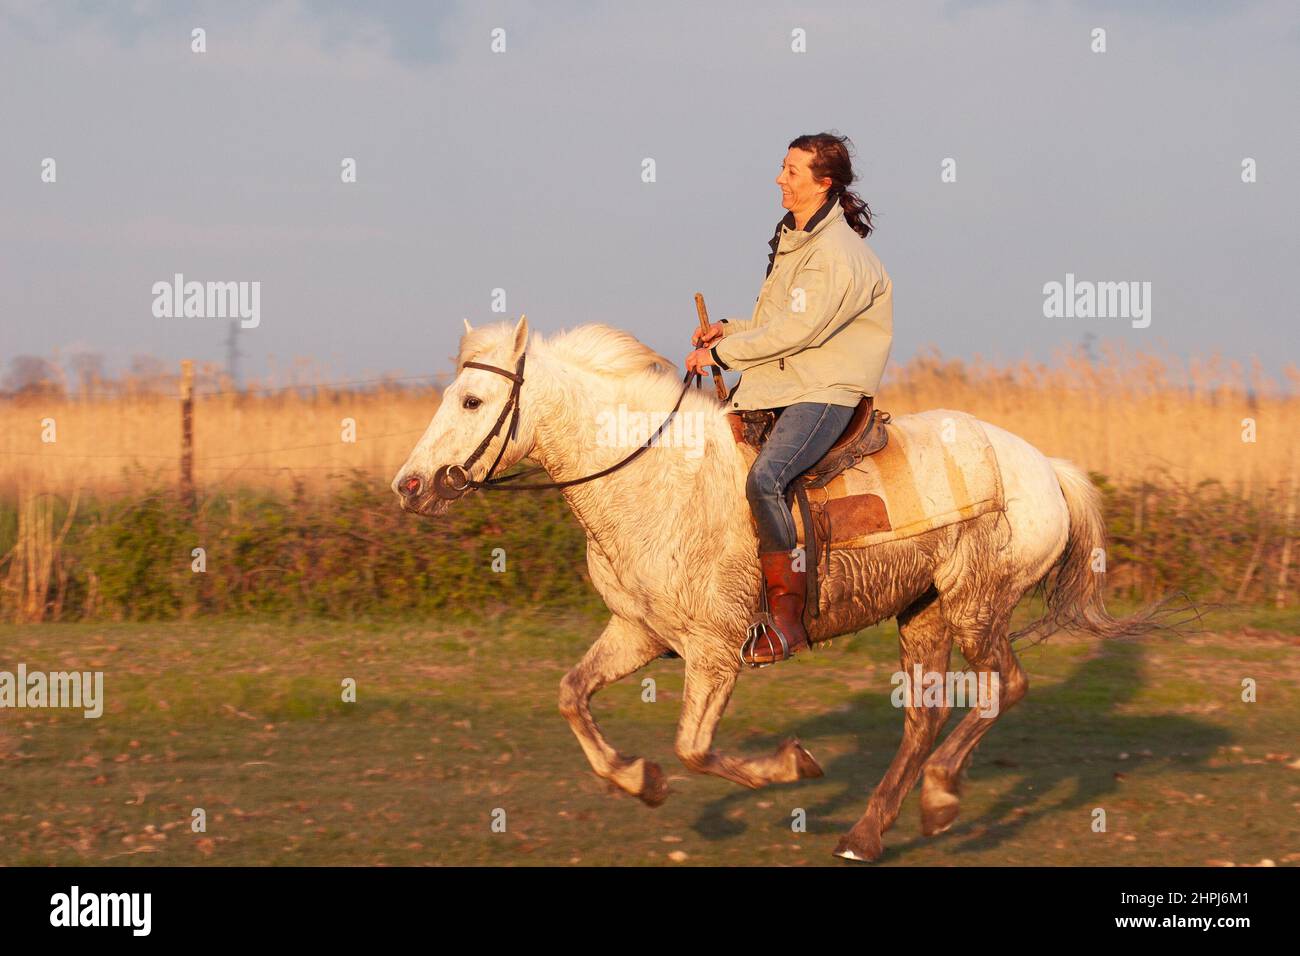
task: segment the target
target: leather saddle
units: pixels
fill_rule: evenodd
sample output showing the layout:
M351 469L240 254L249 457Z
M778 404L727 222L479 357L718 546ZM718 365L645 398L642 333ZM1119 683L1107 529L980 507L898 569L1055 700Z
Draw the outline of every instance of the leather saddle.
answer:
M805 533L806 550L814 559L808 563L808 593L811 597L804 611L817 618L820 613L820 565L824 562L829 566L831 532L829 515L823 502L815 507L809 501L808 490L822 488L842 472L854 466L864 458L885 448L888 440L886 425L891 419L890 413L875 410L872 396L865 396L860 401L841 435L821 459L791 482L786 497L792 508L797 506ZM758 452L769 436L780 414L781 409L760 409L726 413L737 444L747 444Z
M796 478L792 485L801 485L806 488L821 488L842 472L885 447L888 439L885 426L890 420L889 413L875 410L872 396L863 396L841 435L819 461ZM780 409L761 409L727 413L737 444L749 444L755 451L761 450L780 415Z

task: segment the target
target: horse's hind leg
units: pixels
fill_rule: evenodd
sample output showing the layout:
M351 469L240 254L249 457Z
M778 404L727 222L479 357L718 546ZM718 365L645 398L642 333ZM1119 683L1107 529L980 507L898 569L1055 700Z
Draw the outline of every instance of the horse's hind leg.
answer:
M922 706L921 687L912 687L912 705L903 707L905 723L902 742L884 777L873 793L863 816L835 848L835 854L848 859L869 861L878 858L883 851L882 834L897 820L903 800L916 782L926 759L949 715L946 694L938 706ZM952 641L937 595L932 591L899 616L901 666L909 681L914 681L917 665L923 673L947 673Z
M678 757L692 771L716 775L751 788L823 776L822 770L810 753L794 738L789 739L771 755L755 758L734 757L712 751L712 743L715 731L735 686L740 665L733 652L709 658L696 651L686 657L684 700L675 746Z
M643 758L623 756L606 741L590 711L590 699L597 691L639 669L663 652L664 646L645 630L615 615L580 661L561 681L559 709L570 725L596 774L652 806L660 805L667 797L667 783L658 765Z
M999 716L1021 699L1028 690L1028 681L1012 649L1007 634L1010 615L1003 615L987 630L962 630L957 633L957 640L964 656L977 673L981 687L996 688L997 706L989 713L979 707L972 708L925 764L921 797L922 833L934 836L948 829L957 817L959 809L959 781L974 749Z

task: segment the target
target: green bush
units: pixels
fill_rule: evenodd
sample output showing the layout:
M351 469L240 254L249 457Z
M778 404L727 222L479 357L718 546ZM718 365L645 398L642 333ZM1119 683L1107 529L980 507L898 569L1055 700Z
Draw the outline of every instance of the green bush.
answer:
M407 616L464 608L525 607L540 603L578 607L600 606L586 575L585 536L558 493L492 496L472 495L439 520L402 514L387 488L361 476L323 496L242 491L204 499L193 516L172 493L154 492L132 500L82 502L59 558L64 579L60 615L63 619L152 620L217 614L325 618ZM17 531L10 507L0 513L0 549L9 550ZM206 573L192 571L193 549L205 549ZM493 549L504 548L505 571L492 571ZM14 595L4 592L5 616L12 616Z
M587 577L584 533L558 492L469 496L440 519L425 519L401 513L387 487L360 475L326 493L284 495L248 489L207 497L192 515L171 492L152 491L130 500L82 501L58 558L48 617L91 620L152 620L214 615L252 615L276 618L387 618L540 606L598 611L602 606ZM1108 528L1108 587L1113 596L1147 601L1180 589L1201 601L1232 602L1239 591L1246 603L1270 600L1278 580L1285 531L1281 511L1269 495L1249 500L1212 481L1189 487L1144 483L1121 487L1094 473L1103 496ZM18 529L12 503L0 503L0 555L11 554ZM0 590L0 616L14 616L17 592ZM193 548L206 550L206 573L192 572ZM505 549L506 571L497 574L491 568L494 548ZM65 502L56 509L56 527L67 513Z

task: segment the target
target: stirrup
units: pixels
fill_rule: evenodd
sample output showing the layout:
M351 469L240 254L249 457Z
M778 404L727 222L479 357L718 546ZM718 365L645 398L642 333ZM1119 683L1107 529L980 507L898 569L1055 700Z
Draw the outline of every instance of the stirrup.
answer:
M759 669L790 659L791 655L788 641L778 626L768 618L757 621L749 626L746 639L739 651L741 663L754 668ZM771 638L771 633L775 633L780 642L781 654L775 660L758 663L754 659L754 652L759 638L766 638L768 650L776 650Z

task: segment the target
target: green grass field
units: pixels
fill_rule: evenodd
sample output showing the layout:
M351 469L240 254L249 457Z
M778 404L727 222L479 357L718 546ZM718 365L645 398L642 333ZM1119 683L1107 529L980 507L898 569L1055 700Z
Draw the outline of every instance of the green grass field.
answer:
M660 660L596 697L595 713L615 747L659 761L670 776L671 796L658 810L610 790L593 774L556 708L559 679L600 630L601 618L541 612L449 624L389 625L222 623L8 626L0 628L0 670L103 670L107 700L101 720L57 710L0 710L0 864L75 864L843 865L829 851L857 818L897 747L903 717L888 701L898 646L893 625L874 628L779 666L744 675L719 733L718 749L760 753L797 734L822 762L826 778L754 792L685 771L671 753L682 683L681 661ZM1300 862L1300 615L1221 614L1209 618L1205 633L1109 643L1063 634L1021 653L1032 684L1027 699L1001 719L974 756L959 820L951 831L932 840L920 836L916 791L909 796L879 865L1096 865ZM1241 681L1258 681L1258 703L1241 702ZM341 681L357 680L357 703L341 702ZM641 702L641 680L656 680L657 702ZM191 810L206 810L207 832L191 832ZM1092 810L1107 813L1107 833L1092 832ZM792 811L806 811L807 832L791 832ZM506 811L506 833L490 829L496 808Z

